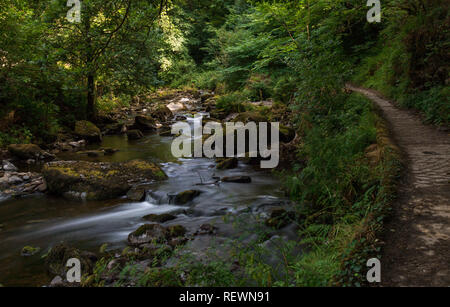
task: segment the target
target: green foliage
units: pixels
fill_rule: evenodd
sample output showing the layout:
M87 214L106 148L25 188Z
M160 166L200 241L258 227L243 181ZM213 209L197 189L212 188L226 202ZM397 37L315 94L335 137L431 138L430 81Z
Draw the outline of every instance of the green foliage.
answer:
M233 93L227 94L219 97L216 103L216 107L219 109L224 110L228 113L236 113L245 112L247 107L243 104L246 102L246 99L241 92L235 92Z
M449 43L448 34L448 2L437 0L422 2L414 1L392 0L389 9L385 11L387 17L383 28L378 37L373 40L374 46L361 61L362 63L358 68L355 81L376 89L397 101L403 106L416 109L422 112L426 121L438 125L449 125L448 77L450 60L447 53Z
M31 132L26 128L22 127L18 128L13 128L8 131L8 133L0 132L0 147L5 147L10 144L30 144L33 138L33 136Z

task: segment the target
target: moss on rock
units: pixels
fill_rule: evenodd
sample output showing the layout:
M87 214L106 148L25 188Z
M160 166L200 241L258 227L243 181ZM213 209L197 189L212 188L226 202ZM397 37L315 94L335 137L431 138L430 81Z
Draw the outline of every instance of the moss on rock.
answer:
M83 275L88 274L92 274L93 270L95 264L98 259L96 255L92 253L85 251L80 250L70 246L64 243L61 243L53 247L45 258L45 263L49 272L56 275L65 276L68 269L66 266L68 260L74 258L79 259L81 263L81 267Z
M77 121L75 125L75 129L74 131L76 135L89 141L94 142L101 142L102 140L102 134L99 128L92 123L88 121Z
M24 257L29 257L34 255L40 252L40 248L38 247L26 246L22 249L21 254Z
M62 161L46 164L43 169L42 173L47 183L49 191L54 194L63 196L74 199L91 200L103 200L116 198L124 195L135 185L153 180L163 180L168 178L158 165L153 163L140 160L135 160L125 163L97 163L81 161Z
M138 246L143 244L154 243L163 243L166 241L167 233L167 229L163 227L158 224L146 224L141 226L135 231L129 234L128 239L128 243L133 246Z
M38 145L32 144L13 144L8 146L8 150L10 154L17 157L21 159L43 159L54 158L54 157L41 149Z
M189 190L182 192L175 196L175 203L178 204L182 205L187 203L191 201L195 198L201 194L201 191L195 190Z

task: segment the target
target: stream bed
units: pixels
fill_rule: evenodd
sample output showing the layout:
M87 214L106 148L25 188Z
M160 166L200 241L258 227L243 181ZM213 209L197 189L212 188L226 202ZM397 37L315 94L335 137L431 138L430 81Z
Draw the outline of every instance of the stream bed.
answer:
M142 218L149 214L173 213L178 218L163 225L184 225L190 233L194 233L202 224L209 223L218 227L217 238L239 238L240 230L225 222L222 217L228 214L257 211L262 207L273 206L288 202L283 196L278 179L269 171L262 171L252 166L240 163L237 168L230 170L217 170L215 161L210 159L175 159L171 153L172 137L162 137L157 134L150 134L137 141L128 141L127 136L105 136L102 145L90 146L89 150L104 147L115 148L120 151L111 156L92 158L75 153L61 155L59 158L65 160L84 160L94 162L123 162L135 159L142 159L160 163L169 178L167 181L152 184L151 189L144 202L130 202L127 198L98 202L75 202L47 195L38 195L20 199L0 200L0 278L0 284L7 286L42 286L48 284L52 278L46 271L42 257L55 244L64 242L81 249L97 252L100 246L106 242L111 249L125 248L129 234L145 223ZM192 203L185 206L175 206L171 200L178 192L195 189L202 192ZM213 183L212 177L249 176L253 179L251 184L224 183ZM21 257L20 252L24 246L40 247L40 253L32 257ZM210 240L205 239L195 242L195 251L206 249L211 244ZM286 237L294 237L296 231L285 231Z

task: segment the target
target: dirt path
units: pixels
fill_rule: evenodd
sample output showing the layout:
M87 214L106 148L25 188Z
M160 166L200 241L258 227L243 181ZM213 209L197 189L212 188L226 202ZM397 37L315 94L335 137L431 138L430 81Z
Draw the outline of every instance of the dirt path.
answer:
M374 91L355 87L348 85L349 89L363 94L379 106L389 124L395 140L405 155L407 170L399 188L399 197L394 206L394 212L392 220L386 225L387 232L382 265L382 285L387 286L450 286L450 134L423 124L419 118L411 112L399 109Z

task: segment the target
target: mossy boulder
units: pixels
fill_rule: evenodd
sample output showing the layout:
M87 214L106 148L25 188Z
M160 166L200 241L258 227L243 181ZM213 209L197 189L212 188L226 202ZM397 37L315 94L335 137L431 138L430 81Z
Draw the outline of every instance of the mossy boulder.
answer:
M47 183L49 191L53 194L63 196L70 199L81 200L100 200L113 199L125 195L134 186L151 181L159 181L167 179L167 177L160 167L154 163L140 160L135 160L125 163L97 163L82 161L60 161L46 164L42 170L42 173Z
M143 219L150 222L163 223L176 219L176 216L169 214L165 213L167 214L151 214L143 217Z
M166 122L172 119L173 118L173 114L171 110L165 105L162 105L158 107L151 113L152 118L153 118L161 122Z
M41 160L50 160L54 159L54 156L48 153L41 149L38 145L32 144L13 144L8 146L8 150L10 154L20 159L24 159L24 160L28 159Z
M88 275L92 274L95 264L98 259L96 255L90 252L80 250L63 243L53 246L45 258L45 264L49 272L56 275L65 276L67 272L70 268L66 266L69 259L75 258L81 261L81 265L82 275L88 274Z
M139 187L134 187L129 190L127 194L127 198L130 200L140 202L145 200L146 196L146 188L138 186Z
M101 142L102 140L102 134L99 128L92 123L93 122L85 121L77 121L75 125L75 131L74 129L75 134L79 137L87 140L91 142Z
M195 190L189 190L182 192L175 196L175 203L179 205L187 204L188 203L201 194L201 191Z
M187 232L186 228L180 225L176 225L167 227L164 227L158 224L146 224L141 226L135 231L129 234L128 240L129 245L134 246L138 246L142 248L146 248L155 249L151 246L160 246L160 244L167 244L174 239L179 238L183 238Z
M166 242L168 232L166 228L158 224L146 224L141 226L135 231L129 234L128 239L128 243L133 246L139 246L144 244L155 243L162 243Z
M156 130L157 128L157 124L155 120L151 117L149 116L140 115L135 117L135 123L129 128L132 130L151 131Z

